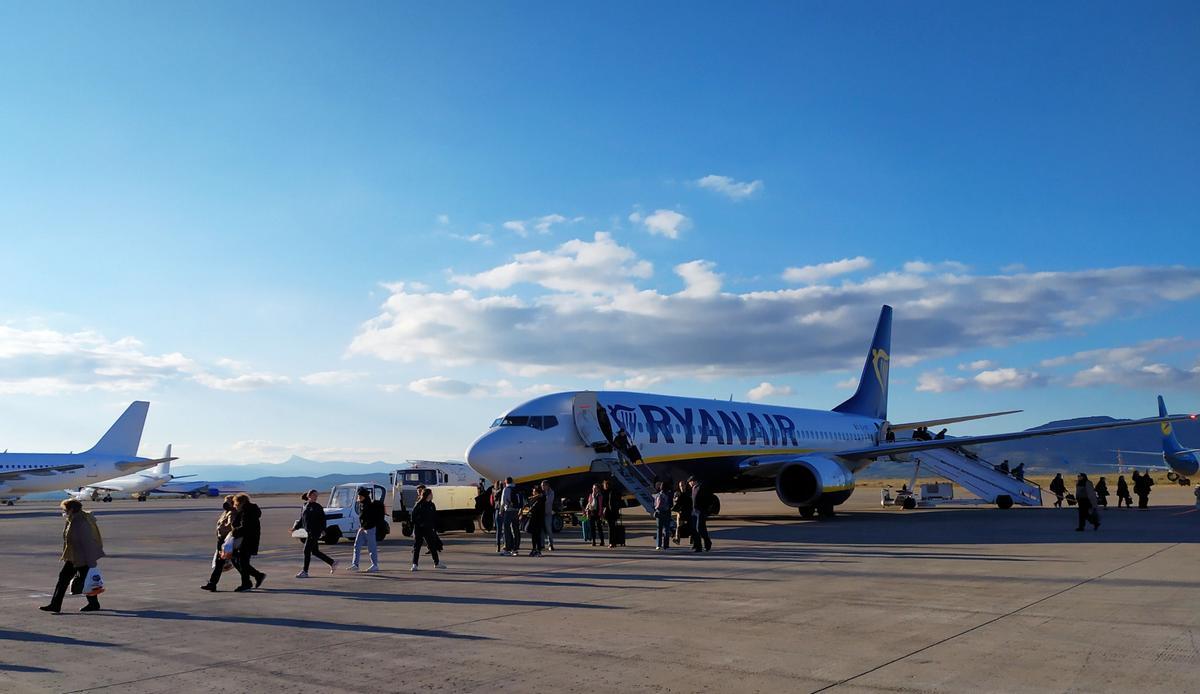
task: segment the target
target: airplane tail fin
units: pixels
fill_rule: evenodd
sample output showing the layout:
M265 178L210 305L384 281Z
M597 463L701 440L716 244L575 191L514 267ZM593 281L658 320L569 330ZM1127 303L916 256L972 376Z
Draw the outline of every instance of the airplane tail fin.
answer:
M883 305L857 389L853 396L833 409L833 411L848 414L856 414L881 419L887 419L887 405L892 316L892 307Z
M1164 453L1177 453L1185 450L1183 446L1179 443L1175 435L1171 422L1164 421L1160 423L1162 434L1162 444ZM1158 401L1159 417L1166 417L1168 414L1163 397L1159 394Z
M137 453L149 405L147 401L134 401L93 447L87 452L95 454L134 457Z
M153 474L158 475L170 475L170 470L172 445L168 444L162 457L166 460L154 467Z

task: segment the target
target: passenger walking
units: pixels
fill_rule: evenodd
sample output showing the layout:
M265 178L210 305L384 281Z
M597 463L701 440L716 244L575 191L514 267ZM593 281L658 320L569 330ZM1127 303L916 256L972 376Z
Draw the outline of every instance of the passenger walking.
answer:
M656 522L656 532L655 536L656 550L669 549L670 545L670 539L672 496L670 492L661 481L656 483L656 493L654 497L654 515Z
M693 476L689 481L691 486L692 494L692 517L693 521L692 546L694 552L711 551L712 544L707 527L707 520L712 504L711 493L705 488Z
M554 552L553 522L556 515L555 507L556 495L554 491L547 480L541 481L541 488L542 494L545 499L545 517L543 527L544 531L543 538L543 550L548 549Z
M370 490L365 487L360 487L357 492L359 517L359 527L355 539L352 564L349 568L353 571L359 571L359 563L361 550L365 544L368 549L372 564L366 569L366 573L379 572L377 545L377 538L378 528L385 523L385 510L382 500L372 500Z
M505 540L505 530L504 513L502 509L502 496L505 485L505 480L496 480L493 486L491 496L491 506L493 510L493 521L496 538L496 546L498 555L504 553L506 545Z
M89 570L96 567L99 559L105 556L102 538L94 518L91 514L83 510L81 501L73 499L66 499L60 505L65 523L63 533L63 548L61 559L63 563L50 602L38 609L46 612L59 613L68 588L76 580L81 584L85 581ZM92 612L100 609L98 598L94 595L88 595L86 604L79 612Z
M503 516L504 536L504 551L514 555L519 545L519 538L518 515L521 507L520 498L512 477L507 477L501 492L501 501L500 505Z
M603 520L606 503L603 489L599 483L593 485L592 492L587 501L585 511L591 530L590 538L592 546L597 546L597 539L602 547L605 543L605 538L603 524Z
M676 491L672 508L675 522L674 539L676 544L680 544L683 538L689 538L691 534L691 518L692 514L691 491L687 481L681 480Z
M635 464L643 464L642 454L632 440L628 433L624 428L620 428L613 440L613 446L624 455L629 462Z
M423 543L428 546L436 568L443 569L448 568L440 561L439 554L442 548L442 543L436 532L436 507L432 500L432 490L426 489L420 499L414 506L411 515L413 526L413 535L414 539L411 571L417 571Z
M233 562L241 577L241 583L235 592L244 592L261 586L267 575L255 569L250 562L250 558L258 553L261 536L261 511L257 505L253 503L247 494L243 493L235 496L233 501L236 514L233 520L233 533L235 540L235 547L233 553ZM252 587L251 580L252 576L254 580Z
M1109 495L1109 492L1105 478L1101 476L1095 486L1095 491L1098 501L1099 507L1103 508L1107 508L1107 499Z
M1138 477L1135 471L1134 493L1138 498L1138 509L1146 509L1148 506L1148 500L1152 487L1155 483L1147 470Z
M1061 473L1057 473L1056 475L1049 485L1049 490L1055 495L1056 499L1053 507L1061 508L1066 491L1066 486Z
M606 478L602 482L602 490L604 493L604 518L609 530L608 547L612 548L616 546L618 540L616 527L620 521L620 510L621 496L612 487L610 480Z
M1121 508L1123 501L1127 508L1132 508L1132 499L1129 486L1124 475L1119 475L1117 483L1117 490L1118 508Z
M1011 473L1014 478L1019 481L1024 481L1024 474L1025 464L1022 462L1017 465L1012 469Z
M535 557L542 556L546 518L546 499L540 486L534 486L529 501L526 522L531 538L531 550L528 556Z
M208 582L202 586L203 590L215 592L220 578L226 569L227 563L232 565L232 557L225 557L223 550L226 539L232 534L236 511L233 503L234 495L227 495L222 506L223 510L216 523L216 550L213 557L212 568ZM235 539L234 548L239 544Z
M306 502L298 521L299 527L304 529L306 533L303 554L303 570L297 574L295 578L308 578L311 557L314 556L329 565L331 574L335 573L338 562L325 554L319 548L319 544L326 528L326 516L323 507L318 501L318 493L317 489L311 489L303 498Z
M1085 473L1078 473L1075 489L1078 515L1078 523L1076 531L1083 531L1086 523L1090 521L1096 531L1100 525L1097 495L1092 483Z

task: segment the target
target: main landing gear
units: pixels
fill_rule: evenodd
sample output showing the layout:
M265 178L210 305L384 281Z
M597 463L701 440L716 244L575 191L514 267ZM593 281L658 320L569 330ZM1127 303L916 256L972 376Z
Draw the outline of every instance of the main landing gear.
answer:
M802 506L797 509L802 519L809 520L815 517L821 519L830 519L836 516L835 506L832 504L819 504L815 506Z
M1166 476L1169 481L1177 483L1182 486L1190 486L1192 481L1188 478L1171 471Z

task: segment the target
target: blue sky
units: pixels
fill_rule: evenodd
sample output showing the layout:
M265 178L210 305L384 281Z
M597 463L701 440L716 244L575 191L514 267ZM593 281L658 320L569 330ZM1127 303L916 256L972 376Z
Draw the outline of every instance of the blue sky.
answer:
M0 233L5 262L0 277L0 444L19 451L84 448L130 399L153 401L144 452L171 442L190 461L279 460L290 454L353 460L458 455L498 412L538 392L620 384L656 391L829 408L846 396L881 302L897 306L892 419L1024 407L1023 415L962 429L966 433L1091 414L1147 416L1160 390L1176 410L1200 409L1200 270L1195 263L1200 206L1200 11L1194 3L828 3L763 3L744 10L695 3L363 5L201 3L7 6L0 11Z

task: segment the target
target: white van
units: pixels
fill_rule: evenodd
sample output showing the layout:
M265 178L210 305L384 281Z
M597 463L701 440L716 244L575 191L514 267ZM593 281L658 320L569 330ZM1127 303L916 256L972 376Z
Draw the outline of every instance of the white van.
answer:
M359 488L366 488L371 491L372 501L385 501L387 490L381 485L370 482L339 484L332 488L328 501L324 508L326 516L326 527L321 540L326 544L336 544L341 538L354 539L359 528L359 515L360 511L357 507L357 492ZM304 529L293 530L292 536L302 540L308 536Z

